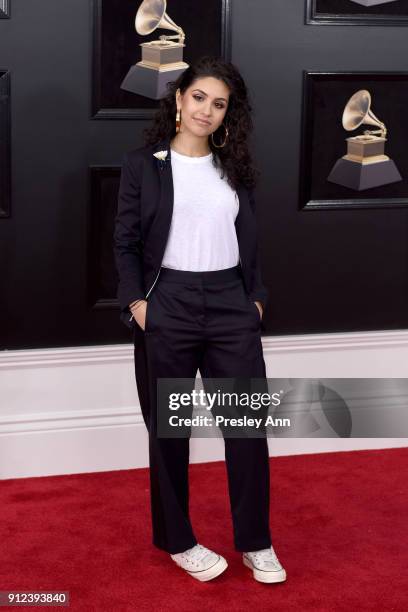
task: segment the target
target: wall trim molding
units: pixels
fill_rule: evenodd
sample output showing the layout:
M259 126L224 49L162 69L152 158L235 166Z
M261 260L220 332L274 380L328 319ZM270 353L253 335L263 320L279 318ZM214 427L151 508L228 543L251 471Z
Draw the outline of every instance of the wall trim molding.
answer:
M131 425L143 425L143 418L141 412L130 406L126 408L121 407L120 410L95 409L53 412L51 415L49 412L35 413L26 413L19 415L12 415L0 416L0 434L13 434L17 433L60 431L68 429L96 428L101 427Z
M293 351L320 351L345 348L349 349L393 347L408 346L408 330L397 330L393 331L378 331L320 334L289 335L283 336L262 336L263 349L265 354L271 353ZM128 361L129 357L133 358L133 344L96 345L87 347L69 347L38 349L4 350L0 354L0 369L9 368L56 365L81 364L120 362Z
M348 349L371 348L377 348L399 346L408 346L408 330L401 330L391 331L377 331L322 334L292 335L286 336L266 336L263 340L264 351L270 352L291 351L316 351L346 348Z

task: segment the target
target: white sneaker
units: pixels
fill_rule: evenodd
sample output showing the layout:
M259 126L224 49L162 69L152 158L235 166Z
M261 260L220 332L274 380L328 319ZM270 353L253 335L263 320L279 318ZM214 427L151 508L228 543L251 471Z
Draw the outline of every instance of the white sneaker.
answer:
M286 580L286 572L280 563L272 546L269 548L251 552L243 552L243 561L244 565L252 569L254 578L258 581L266 583L272 583L281 582Z
M196 544L195 546L183 552L169 555L175 562L191 576L201 581L207 581L216 577L224 571L228 566L227 562L224 558L200 544Z

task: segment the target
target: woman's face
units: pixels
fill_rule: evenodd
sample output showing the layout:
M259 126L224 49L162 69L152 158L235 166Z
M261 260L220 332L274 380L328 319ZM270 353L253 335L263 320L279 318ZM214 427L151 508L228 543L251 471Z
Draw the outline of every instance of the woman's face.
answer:
M222 81L213 77L206 77L195 80L182 96L178 90L176 97L177 108L181 110L181 132L190 132L196 136L202 137L211 135L211 133L215 132L222 123L226 114L229 100L229 89L226 84Z

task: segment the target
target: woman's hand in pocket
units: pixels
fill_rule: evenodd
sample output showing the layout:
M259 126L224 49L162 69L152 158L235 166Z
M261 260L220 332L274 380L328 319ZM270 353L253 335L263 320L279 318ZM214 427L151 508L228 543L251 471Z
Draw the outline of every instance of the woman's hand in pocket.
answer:
M143 331L145 330L145 326L147 306L147 300L139 300L135 306L130 309L136 322Z
M257 301L254 302L257 307L259 311L261 320L262 320L263 314L263 308L261 302Z

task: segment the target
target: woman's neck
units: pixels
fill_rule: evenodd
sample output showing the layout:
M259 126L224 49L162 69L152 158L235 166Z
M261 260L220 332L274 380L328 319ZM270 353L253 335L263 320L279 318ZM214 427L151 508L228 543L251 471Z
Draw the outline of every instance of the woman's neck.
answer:
M208 144L208 138L189 138L188 135L178 133L170 143L172 149L173 149L178 153L192 157L199 157L203 156L208 155L211 151Z

